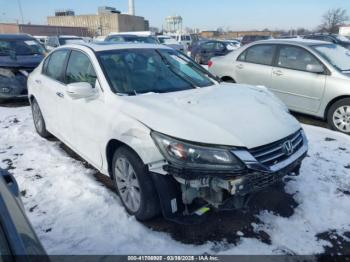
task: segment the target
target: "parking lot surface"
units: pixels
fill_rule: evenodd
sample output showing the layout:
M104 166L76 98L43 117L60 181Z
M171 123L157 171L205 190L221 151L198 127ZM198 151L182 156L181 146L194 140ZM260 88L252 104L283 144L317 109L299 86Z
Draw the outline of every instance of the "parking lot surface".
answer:
M350 200L350 140L348 136L315 126L304 125L310 144L310 150L298 177L287 177L284 182L275 186L268 191L262 192L252 199L249 210L215 213L210 214L207 220L201 224L188 226L175 224L160 218L144 223L140 223L126 213L113 189L111 181L95 171L57 140L46 141L36 134L32 123L30 108L25 104L10 103L0 107L0 167L7 169L14 174L19 184L26 211L39 237L49 254L201 254L205 253L224 254L350 254L350 224L349 220ZM304 116L296 116L300 119L308 118Z

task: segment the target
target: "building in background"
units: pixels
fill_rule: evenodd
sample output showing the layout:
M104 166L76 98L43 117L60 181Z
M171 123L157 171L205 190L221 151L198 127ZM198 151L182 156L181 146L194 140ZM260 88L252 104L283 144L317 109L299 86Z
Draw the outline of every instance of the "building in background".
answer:
M345 26L340 26L339 29L339 34L345 36L350 36L350 25L343 25Z
M54 26L84 27L88 29L89 34L93 36L107 35L112 32L119 32L142 31L149 31L149 22L143 17L127 14L121 14L119 11L112 7L100 7L98 10L98 14L94 15L81 15L49 16L47 19L49 25Z
M165 24L164 31L168 33L182 33L183 29L183 19L181 16L175 15L177 16L170 16L166 17L165 22Z
M91 36L89 33L88 28L84 27L80 27L58 26L39 25L27 24L5 23L0 23L0 34L10 34L23 33L27 34L44 36L63 35L73 35L86 37L87 36Z
M275 36L279 34L276 32L269 31L263 30L265 31L231 31L227 32L213 31L202 31L200 34L201 37L206 38L228 39L240 38L246 35L257 35L266 36L264 35L271 36Z

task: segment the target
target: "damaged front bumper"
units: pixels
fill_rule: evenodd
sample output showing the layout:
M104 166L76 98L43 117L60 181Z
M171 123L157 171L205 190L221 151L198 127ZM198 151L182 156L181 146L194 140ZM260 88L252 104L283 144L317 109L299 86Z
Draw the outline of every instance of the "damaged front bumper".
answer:
M236 149L234 153L246 166L245 170L238 172L233 172L209 170L198 170L181 167L168 163L162 166L167 175L163 175L153 172L152 175L159 194L163 211L163 215L167 218L182 223L188 223L197 222L198 217L203 217L202 215L211 209L222 210L228 210L239 209L245 207L252 194L259 191L267 188L282 180L285 175L298 175L301 164L307 153L308 145L305 133L301 130L296 133L282 140L266 146L251 150L243 149Z
M2 99L17 98L22 98L27 97L28 92L27 91L27 79L29 75L29 73L34 69L30 68L0 68L0 98Z

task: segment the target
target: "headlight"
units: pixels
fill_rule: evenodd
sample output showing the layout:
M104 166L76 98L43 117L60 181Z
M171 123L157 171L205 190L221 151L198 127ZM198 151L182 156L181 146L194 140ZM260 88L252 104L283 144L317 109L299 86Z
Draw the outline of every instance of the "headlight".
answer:
M241 161L231 153L228 149L196 145L181 141L156 132L152 132L151 135L163 155L168 162L179 165L193 168L202 169L208 169L221 170L234 171L243 170L245 167Z

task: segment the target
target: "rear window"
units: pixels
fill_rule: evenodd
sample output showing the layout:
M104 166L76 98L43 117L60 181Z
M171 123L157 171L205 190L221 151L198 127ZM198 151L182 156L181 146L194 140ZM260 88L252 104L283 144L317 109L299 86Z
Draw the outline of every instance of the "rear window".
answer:
M252 63L266 65L270 65L272 64L275 51L275 46L273 45L256 45L251 47L246 50L239 56L238 61L242 61Z

